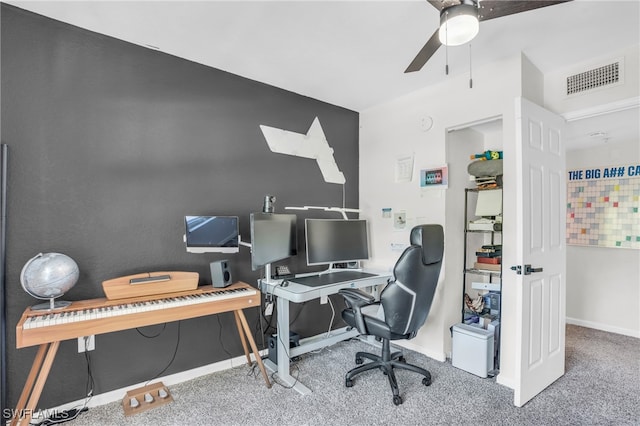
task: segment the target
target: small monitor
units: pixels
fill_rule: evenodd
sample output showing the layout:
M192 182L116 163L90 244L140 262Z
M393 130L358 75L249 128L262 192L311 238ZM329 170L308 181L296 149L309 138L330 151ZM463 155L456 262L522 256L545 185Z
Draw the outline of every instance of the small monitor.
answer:
M256 270L268 264L297 255L297 216L293 214L257 213L250 214L251 238L251 250L252 270Z
M239 237L238 216L185 216L185 235L186 251L196 253L212 252L227 253L235 253L239 251Z
M369 256L367 220L321 219L305 219L307 263L309 266L327 264L367 260Z
M502 189L493 189L491 190L479 190L478 195L475 213L476 216L485 217L498 216L502 214Z

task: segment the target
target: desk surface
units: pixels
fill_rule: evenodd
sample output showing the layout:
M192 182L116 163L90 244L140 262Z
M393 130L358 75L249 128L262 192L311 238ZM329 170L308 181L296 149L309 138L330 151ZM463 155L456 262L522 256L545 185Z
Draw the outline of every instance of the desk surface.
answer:
M289 280L291 282L311 287L316 287L330 285L347 281L359 280L376 276L377 274L353 270L347 270L343 271L337 271L306 276L296 277Z
M385 272L370 270L357 271L349 270L317 274L302 274L288 280L260 280L260 288L263 293L278 296L295 303L298 303L335 294L342 288L359 288L383 284L392 276L389 272Z

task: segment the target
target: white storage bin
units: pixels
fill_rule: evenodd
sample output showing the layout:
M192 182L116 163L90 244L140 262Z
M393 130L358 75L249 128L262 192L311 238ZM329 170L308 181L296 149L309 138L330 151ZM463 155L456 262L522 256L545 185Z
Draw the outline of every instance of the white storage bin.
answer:
M454 325L452 331L453 335L452 350L452 365L483 378L487 377L489 371L493 370L494 352L494 332L466 324L461 323Z

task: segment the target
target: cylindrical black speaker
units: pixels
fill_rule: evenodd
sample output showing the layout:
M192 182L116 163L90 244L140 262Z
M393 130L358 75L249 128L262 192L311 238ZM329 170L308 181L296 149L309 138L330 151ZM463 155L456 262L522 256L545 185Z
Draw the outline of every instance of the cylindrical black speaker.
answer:
M230 266L228 260L218 260L210 263L210 267L212 283L213 287L219 288L223 288L228 286L232 283L232 279Z

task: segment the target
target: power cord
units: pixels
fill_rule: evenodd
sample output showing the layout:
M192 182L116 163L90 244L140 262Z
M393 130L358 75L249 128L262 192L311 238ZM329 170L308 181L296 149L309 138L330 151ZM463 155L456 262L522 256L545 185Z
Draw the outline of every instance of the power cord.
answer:
M164 323L162 328L157 334L153 335L147 335L145 334L138 328L135 329L140 335L146 338L155 338L159 336L165 331L167 324L168 323Z
M174 361L176 357L179 346L181 334L181 321L177 321L178 325L176 342L174 351L171 359L164 369L158 373L146 382L145 386L149 384L152 381L160 376L171 366Z
M75 408L57 413L45 419L39 423L30 423L30 425L46 426L60 424L69 421L74 420L79 417L79 415L89 410L86 406L79 409Z
M87 381L85 387L85 391L88 399L85 400L84 408L88 403L93 396L93 392L95 383L92 372L91 363L91 359L88 346L89 346L89 337L85 335L84 339L85 347L84 355L87 366Z
M216 314L217 319L219 327L218 340L223 350L228 356L229 358L233 358L230 352L225 348L222 337L222 329L223 329L220 318L220 314Z
M332 314L328 329L326 333L325 338L331 337L331 333L333 324L335 317L335 310L334 306L330 297L327 297L327 299L331 308L332 312ZM314 351L309 352L315 354L319 353L328 348L328 346L326 346Z
M335 309L333 305L332 301L330 297L327 297L327 299L331 308L332 312L332 314L328 329L327 333L326 334L326 338L330 337L334 320L335 318Z
M291 376L295 379L294 383L289 386L287 386L281 383L276 379L277 375L277 371L271 374L271 378L273 382L274 383L286 389L290 389L294 387L298 383L298 379L300 374L300 371L298 366L294 364L293 367L295 367L297 373L295 377Z
M85 348L84 355L87 366L87 381L85 386L86 398L81 408L75 407L70 409L57 412L38 423L30 422L30 425L46 426L59 424L76 419L84 412L88 411L87 405L92 398L95 383L92 372L91 364L91 360L89 352L89 343L90 337L85 335L84 340L84 344Z

